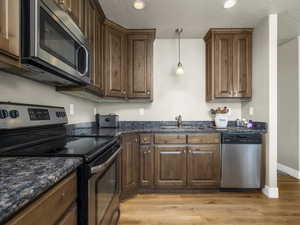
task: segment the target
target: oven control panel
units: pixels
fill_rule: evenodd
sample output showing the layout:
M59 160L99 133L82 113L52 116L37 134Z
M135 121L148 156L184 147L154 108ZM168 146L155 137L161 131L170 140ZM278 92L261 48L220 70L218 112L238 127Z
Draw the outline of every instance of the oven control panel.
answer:
M45 106L33 105L29 105L13 103L0 102L0 129L12 129L34 127L38 126L51 125L55 125L64 124L68 123L67 115L65 109L62 107Z

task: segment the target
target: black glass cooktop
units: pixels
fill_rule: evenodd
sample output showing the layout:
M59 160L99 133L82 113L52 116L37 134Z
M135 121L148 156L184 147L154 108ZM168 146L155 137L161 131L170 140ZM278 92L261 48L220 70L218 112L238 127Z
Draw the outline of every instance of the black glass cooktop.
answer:
M54 156L79 157L83 157L87 162L99 156L104 152L109 150L110 146L118 144L118 138L109 136L105 137L67 137L65 133L57 131L55 132L47 130L48 132L43 131L37 132L27 132L15 133L7 135L0 135L0 157L3 156Z

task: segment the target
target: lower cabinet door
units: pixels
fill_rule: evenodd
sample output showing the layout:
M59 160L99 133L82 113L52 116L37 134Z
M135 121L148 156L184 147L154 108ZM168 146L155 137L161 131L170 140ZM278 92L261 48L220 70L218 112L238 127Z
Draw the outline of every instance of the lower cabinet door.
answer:
M145 145L147 146L141 146L140 149L140 185L143 187L149 187L149 188L153 187L154 181L154 153L153 146L149 145Z
M188 163L187 161L188 168L188 184L190 187L201 188L215 188L219 187L220 179L220 162L219 145L208 145L188 146Z
M155 150L156 157L155 158L155 181L156 187L161 188L182 188L186 186L187 178L186 168L187 164L187 152L185 146L157 146Z
M139 140L137 135L131 135L127 136L124 136L122 142L122 149L123 147L122 154L122 193L124 194L128 193L135 192L138 187L139 169Z

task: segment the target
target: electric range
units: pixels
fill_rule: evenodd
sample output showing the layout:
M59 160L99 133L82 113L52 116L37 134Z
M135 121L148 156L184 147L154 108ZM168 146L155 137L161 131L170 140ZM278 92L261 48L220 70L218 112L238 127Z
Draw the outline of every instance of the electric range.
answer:
M65 126L68 122L67 115L64 108L49 106L19 104L15 103L0 102L0 157L8 157L12 156L16 157L81 157L83 160L83 164L78 170L78 225L107 225L110 217L119 216L119 155L121 150L119 138L112 136L96 136L92 137L88 136L68 136L66 127Z

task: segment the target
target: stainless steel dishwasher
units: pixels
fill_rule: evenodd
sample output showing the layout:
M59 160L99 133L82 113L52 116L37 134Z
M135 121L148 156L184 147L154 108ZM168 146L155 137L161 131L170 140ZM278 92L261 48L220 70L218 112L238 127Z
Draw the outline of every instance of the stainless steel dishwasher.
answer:
M260 134L222 134L222 163L221 184L221 188L256 189L261 188L261 172L262 150L261 143L262 145L262 138Z

